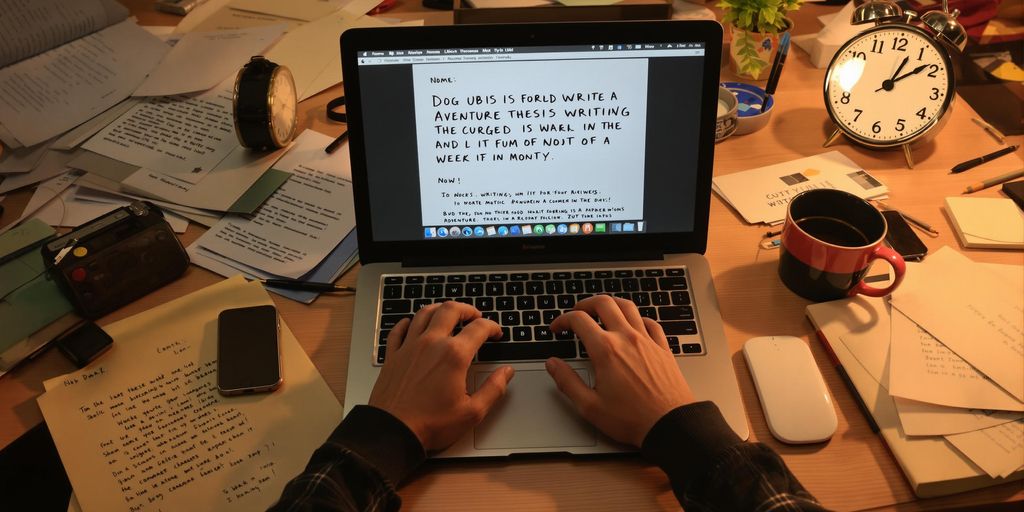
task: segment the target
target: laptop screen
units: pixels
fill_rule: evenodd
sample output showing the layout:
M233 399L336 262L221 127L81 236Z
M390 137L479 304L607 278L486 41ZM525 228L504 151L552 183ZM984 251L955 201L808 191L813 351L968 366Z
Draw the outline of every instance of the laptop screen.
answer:
M362 95L366 156L374 238L383 241L482 239L498 237L559 237L692 231L694 222L694 200L704 43L614 40L580 45L359 50L357 54ZM395 188L397 182L412 186Z

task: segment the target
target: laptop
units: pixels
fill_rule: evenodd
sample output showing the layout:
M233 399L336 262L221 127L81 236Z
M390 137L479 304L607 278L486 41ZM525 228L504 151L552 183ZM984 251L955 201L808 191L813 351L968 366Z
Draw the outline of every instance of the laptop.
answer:
M714 400L735 432L746 440L749 431L705 253L707 238L722 31L715 21L652 21L557 24L478 25L353 29L342 34L341 43L360 260L345 400L346 411L366 403L386 355L384 343L390 328L425 304L450 300L469 302L502 326L503 338L484 343L468 373L467 389L474 392L496 368L509 363L517 370L504 398L480 425L438 456L443 457L504 456L519 453L566 452L574 454L613 453L631 449L606 438L579 417L543 369L548 356L562 357L592 386L595 378L584 347L568 332L550 332L550 321L589 295L606 293L634 300L643 315L657 319L665 329L678 364L698 399Z

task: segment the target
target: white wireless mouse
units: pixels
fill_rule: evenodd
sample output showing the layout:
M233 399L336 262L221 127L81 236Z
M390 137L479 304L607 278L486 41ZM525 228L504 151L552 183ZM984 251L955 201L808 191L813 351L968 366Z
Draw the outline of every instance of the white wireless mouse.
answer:
M837 418L831 398L809 348L803 340L790 336L768 336L749 339L742 349L757 391L771 433L780 441L792 444L802 444L824 442L831 438L837 427Z

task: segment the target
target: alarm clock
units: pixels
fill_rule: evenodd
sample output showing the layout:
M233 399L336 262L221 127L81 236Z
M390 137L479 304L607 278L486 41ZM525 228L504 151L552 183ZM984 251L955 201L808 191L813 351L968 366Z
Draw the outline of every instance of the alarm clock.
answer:
M233 108L235 131L242 146L258 150L281 148L289 144L295 135L297 123L297 96L293 78L288 68L274 63L261 56L255 56L237 73L233 96Z
M842 134L859 144L871 148L903 148L908 167L914 166L910 145L937 133L951 109L955 94L955 77L950 51L961 51L966 43L966 32L956 19L960 11L949 12L947 2L943 0L943 11L929 11L920 18L921 26L914 25L917 14L888 1L874 0L864 3L855 10L851 24L875 23L875 26L860 33L841 46L828 66L824 84L824 98L827 112L836 127L825 143L826 148Z

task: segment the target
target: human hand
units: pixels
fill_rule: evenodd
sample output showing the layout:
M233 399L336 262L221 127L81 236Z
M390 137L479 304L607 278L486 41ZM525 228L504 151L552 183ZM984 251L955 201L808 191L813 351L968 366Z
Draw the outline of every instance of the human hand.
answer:
M475 393L468 395L466 386L468 369L477 350L489 337L501 337L501 329L495 322L483 318L478 310L467 304L452 301L423 307L411 320L402 320L392 330L387 340L385 363L371 393L368 404L386 411L400 420L413 431L427 452L446 449L485 417L492 407L504 394L514 372L511 367L502 367L495 371ZM458 335L452 336L453 329L461 322L468 322Z
M562 359L549 358L545 366L559 388L575 405L581 416L613 439L639 447L650 430L661 417L677 407L694 402L694 398L669 348L663 329L655 320L641 317L637 308L631 301L606 295L598 295L578 302L573 310L555 319L550 326L552 331L572 330L584 344L593 366L595 386L591 390ZM591 316L598 315L604 326L603 330Z

